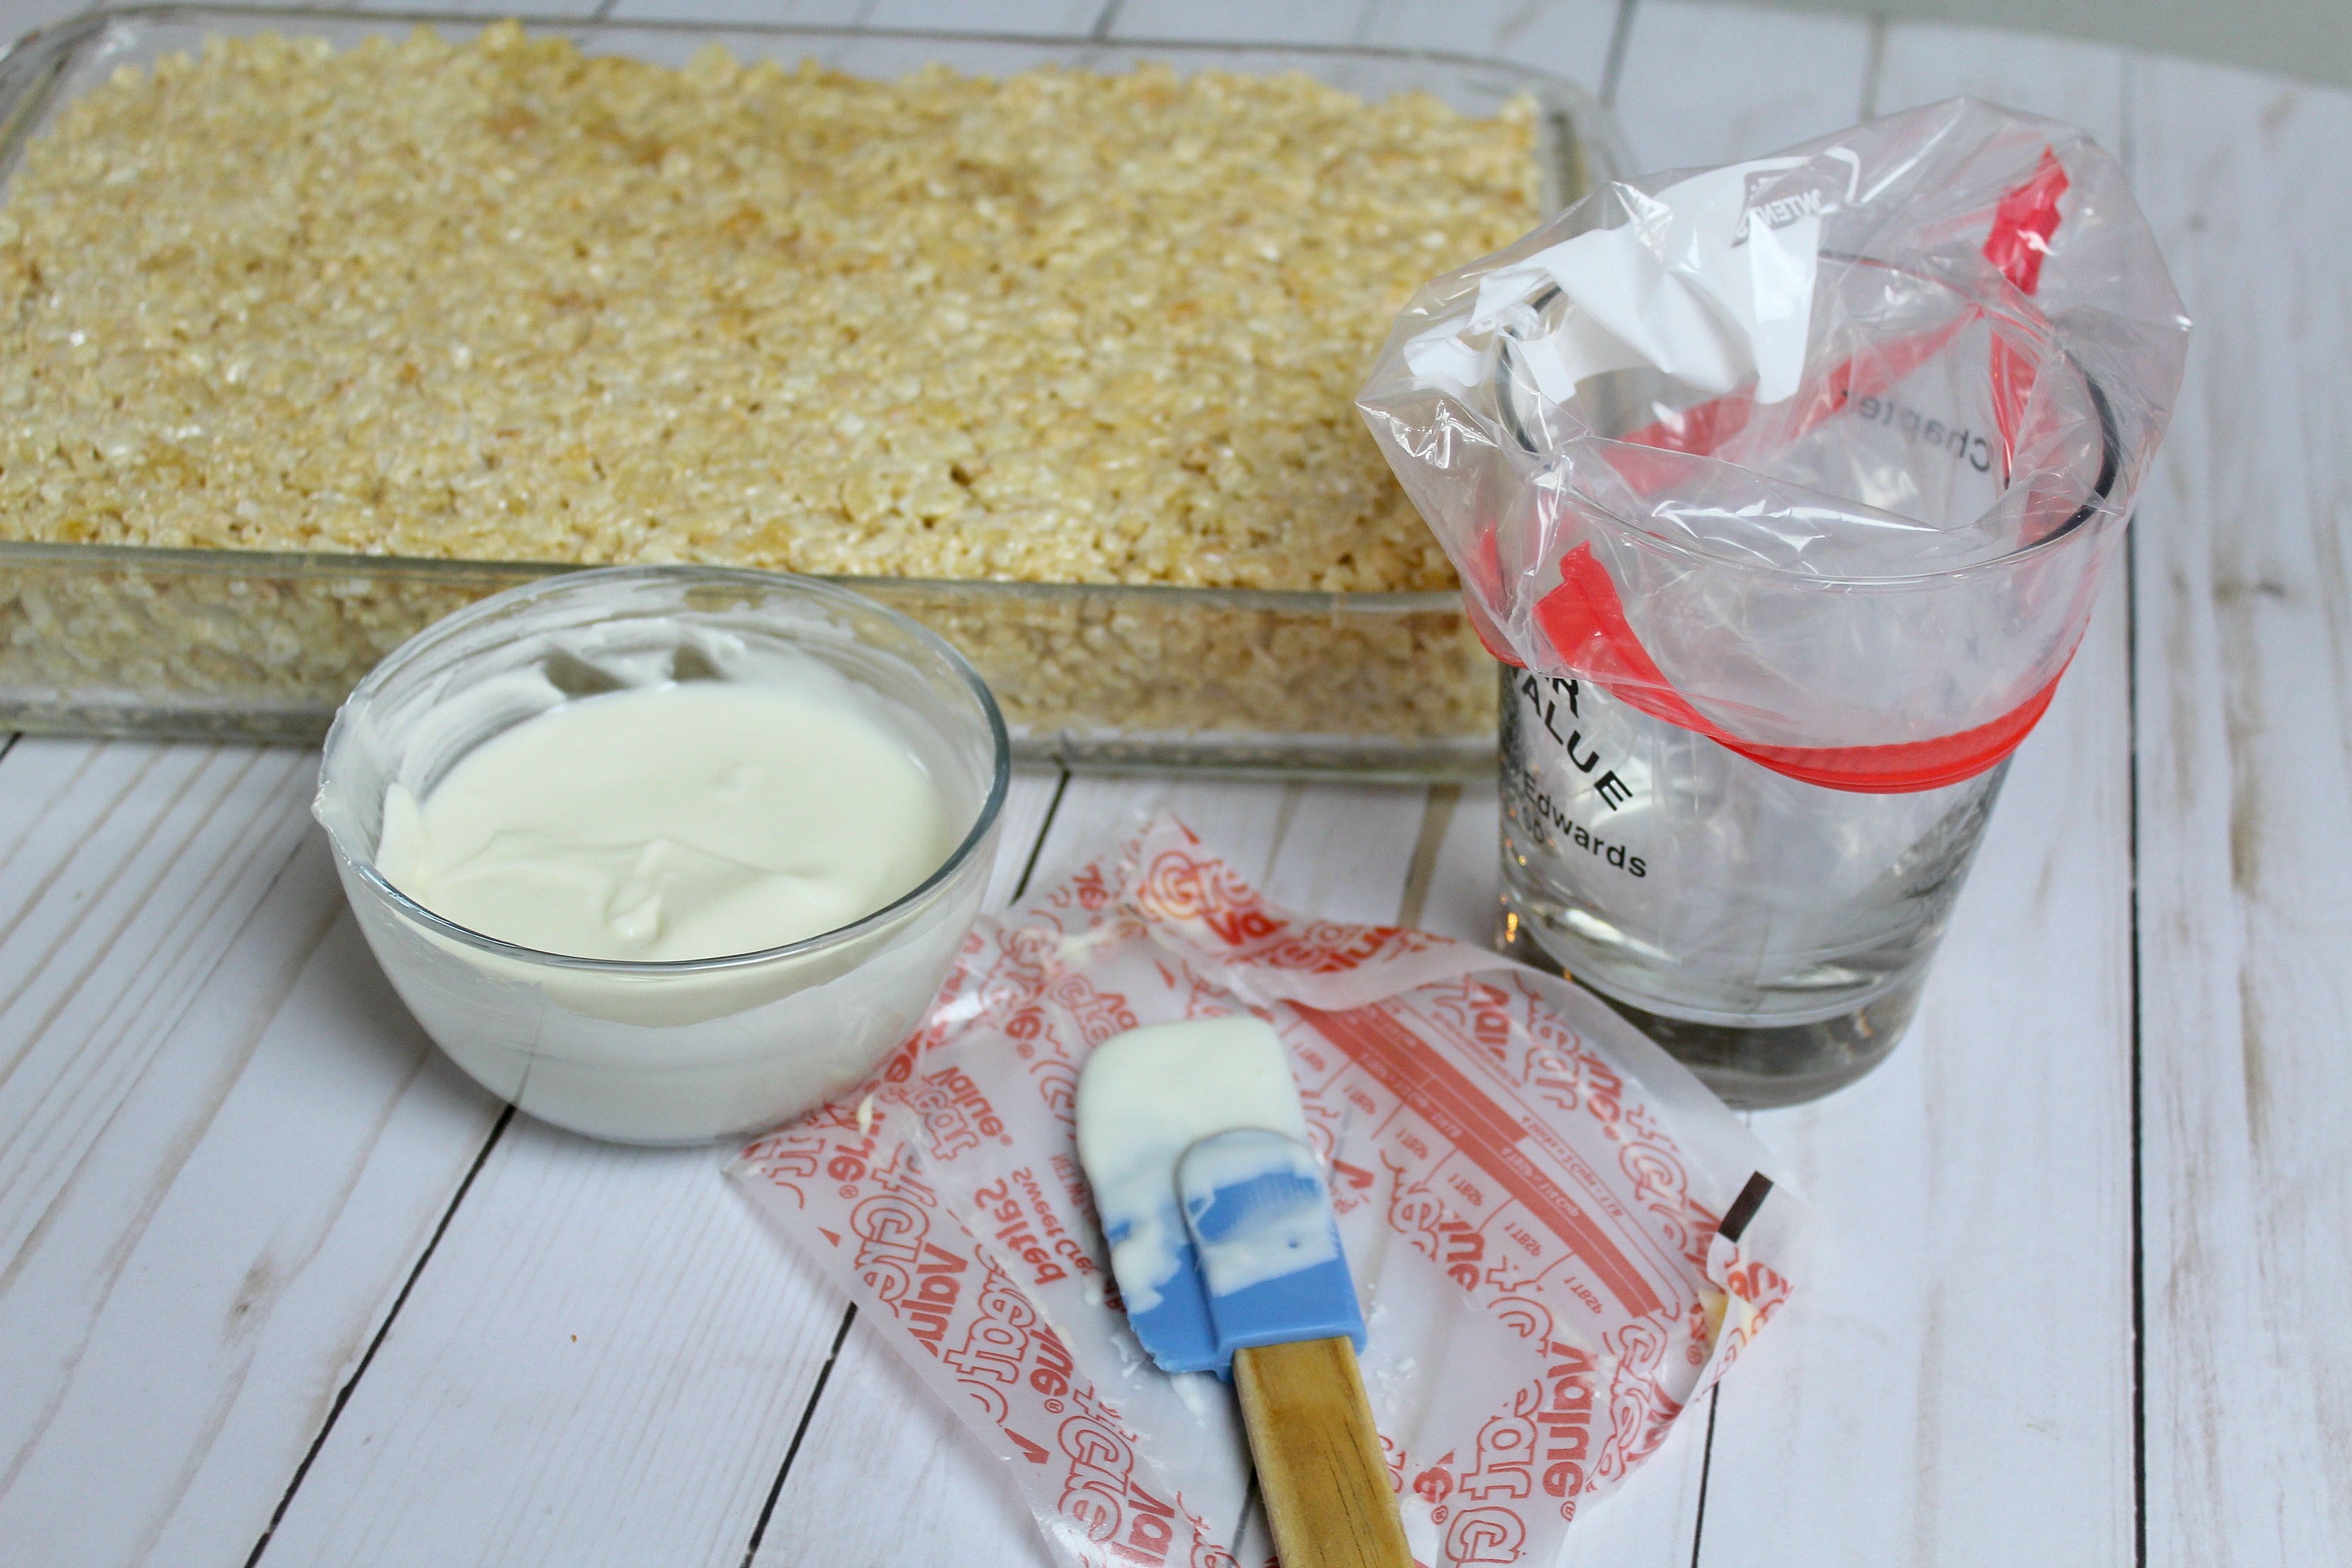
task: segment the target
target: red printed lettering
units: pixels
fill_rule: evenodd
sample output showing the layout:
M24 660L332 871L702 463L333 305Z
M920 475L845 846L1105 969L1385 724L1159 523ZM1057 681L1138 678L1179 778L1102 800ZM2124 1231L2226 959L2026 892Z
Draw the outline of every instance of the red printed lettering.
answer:
M1570 1498L1584 1489L1590 1444L1595 1359L1586 1352L1554 1342L1546 1347L1551 1362L1545 1374L1547 1396L1536 1420L1543 1432L1543 1490L1553 1499Z
M1663 1309L1664 1301L1612 1239L1573 1199L1534 1166L1518 1146L1528 1134L1462 1074L1379 1005L1330 1013L1295 1004L1297 1014L1453 1142L1491 1180L1582 1258L1631 1314L1645 1317Z

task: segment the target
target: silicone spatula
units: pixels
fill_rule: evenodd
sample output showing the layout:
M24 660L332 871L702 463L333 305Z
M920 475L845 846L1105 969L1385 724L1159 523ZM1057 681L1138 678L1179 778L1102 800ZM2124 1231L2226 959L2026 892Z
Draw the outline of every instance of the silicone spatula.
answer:
M1244 1016L1133 1029L1099 1046L1081 1073L1077 1102L1078 1148L1112 1251L1112 1267L1138 1340L1164 1371L1220 1371L1235 1385L1282 1568L1410 1568L1412 1561L1356 1361L1365 1332L1321 1173L1305 1142L1304 1121L1278 1039L1264 1022Z

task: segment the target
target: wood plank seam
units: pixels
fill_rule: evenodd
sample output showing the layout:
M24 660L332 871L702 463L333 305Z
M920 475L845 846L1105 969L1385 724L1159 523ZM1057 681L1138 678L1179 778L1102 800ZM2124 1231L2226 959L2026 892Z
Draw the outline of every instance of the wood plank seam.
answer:
M2130 994L2128 1021L2127 1157L2130 1218L2132 1468L2133 1473L2133 1561L2136 1568L2145 1568L2147 1561L2147 1485L2146 1388L2146 1305L2147 1263L2142 1131L2143 1103L2141 900L2138 870L2139 830L2138 692L2137 647L2137 553L2135 531L2127 530L2125 547L2127 731L2131 739L2127 770L2126 837L2130 879L2128 897L2128 964Z
M1881 89L1886 62L1889 17L1882 12L1868 18L1864 71L1858 119L1865 121L1878 117Z
M1620 0L1612 27L1597 96L1604 108L1612 108L1631 39L1638 0Z
M515 1110L510 1103L505 1106L403 1284L356 1367L339 1391L323 1423L296 1469L246 1562L245 1568L257 1568L338 1420L375 1357L476 1180L513 1120Z
M2126 724L2126 833L2128 888L2127 1158L2130 1235L2130 1369L2134 1568L2146 1568L2148 1562L2147 1399L2147 1290L2146 1200L2143 1153L2143 1029L2142 908L2139 866L2140 837L2140 685L2138 679L2138 518L2126 528L2124 548ZM2128 183L2137 184L2134 101L2137 83L2133 58L2126 53L2121 61L2119 146L2116 150Z
M858 1312L854 1301L847 1306L826 1358L814 1381L784 1457L751 1532L740 1568L751 1568L793 1463L797 1457Z
M1704 1539L1705 1512L1707 1483L1711 1468L1712 1451L1720 1387L1719 1383L1708 1390L1708 1412L1706 1431L1702 1445L1701 1471L1693 1523L1690 1568L1699 1568Z
M1049 836L1056 816L1069 785L1071 773L1065 768L1060 773L1053 800L1049 804L1024 865L1022 872L1009 897L1008 903L1017 903L1025 894L1035 870L1039 857ZM1119 0L1111 0L1114 8Z
M1420 832L1411 862L1395 923L1410 929L1419 925L1427 896L1436 874L1446 835L1463 790L1459 784L1439 784L1429 788Z

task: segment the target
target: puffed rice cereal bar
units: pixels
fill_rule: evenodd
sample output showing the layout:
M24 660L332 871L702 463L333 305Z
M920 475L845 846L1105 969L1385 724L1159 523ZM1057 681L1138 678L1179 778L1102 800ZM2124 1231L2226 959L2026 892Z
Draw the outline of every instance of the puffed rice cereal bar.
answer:
M1412 93L1374 106L1304 77L1037 69L996 81L931 67L894 83L701 53L683 70L580 52L502 23L460 47L425 32L351 47L262 35L125 70L70 105L23 160L0 217L0 535L52 541L587 562L712 561L820 573L1369 591L1448 587L1453 575L1355 416L1349 399L1384 328L1416 284L1530 227L1539 205L1532 105L1480 121Z

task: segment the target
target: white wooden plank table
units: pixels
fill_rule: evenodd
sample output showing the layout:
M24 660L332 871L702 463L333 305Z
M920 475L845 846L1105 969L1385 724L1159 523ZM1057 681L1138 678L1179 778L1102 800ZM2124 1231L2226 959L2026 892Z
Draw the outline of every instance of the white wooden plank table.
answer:
M1828 1230L1815 1279L1717 1397L1570 1541L1575 1563L2197 1565L2352 1563L2352 1355L2327 1328L2352 1277L2352 98L2079 43L1662 0L619 0L605 12L1418 45L1512 56L1606 89L1646 165L1715 163L1961 90L2077 121L2123 155L2199 324L2184 401L2119 574L2054 708L2020 754L1911 1039L1872 1079L1819 1105L1752 1119L1802 1173ZM0 1565L1043 1563L1011 1487L827 1286L751 1223L709 1152L600 1147L510 1115L441 1060L402 1012L356 937L306 808L314 758L293 751L20 739L0 755ZM1487 936L1496 885L1493 791L1032 775L1017 781L991 899L998 904L1097 847L1138 805L1171 805L1278 899L1330 914ZM5 0L5 34L68 15L70 4Z

